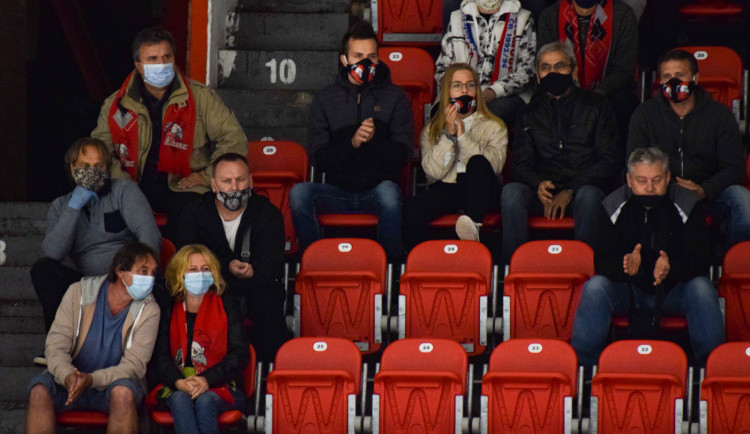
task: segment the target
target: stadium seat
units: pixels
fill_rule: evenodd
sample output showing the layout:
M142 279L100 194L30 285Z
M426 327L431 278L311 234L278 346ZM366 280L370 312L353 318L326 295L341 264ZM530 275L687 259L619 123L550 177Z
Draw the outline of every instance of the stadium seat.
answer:
M488 370L482 380L480 432L493 434L508 433L570 433L572 426L572 402L576 393L577 371L577 361L575 352L570 345L560 340L542 339L514 339L502 343L492 352Z
M721 345L714 350L709 357L706 367L705 376L701 387L700 420L701 432L710 434L727 433L745 433L750 432L750 342L734 342Z
M435 228L454 228L457 220L462 214L446 214L430 222L430 227ZM487 213L483 220L481 229L492 229L499 228L501 224L501 213Z
M399 338L441 338L452 339L462 344L469 355L481 354L485 350L487 343L487 328L488 296L491 290L492 274L492 258L488 249L480 243L474 241L452 240L434 240L421 243L413 248L407 258L405 271L400 280L399 311Z
M360 392L361 366L361 354L357 347L348 339L315 337L316 338L295 338L282 345L275 357L275 369L268 374L265 407L265 433L354 433L356 395Z
M161 246L159 262L162 269L166 269L168 263L176 253L176 248L173 242L166 238L162 238L161 242Z
M108 423L108 414L103 412L95 411L86 411L74 410L70 411L60 412L56 413L56 425L62 427L90 428L101 427L105 427Z
M386 273L387 263L385 253L377 242L368 239L348 238L331 238L316 241L307 248L302 257L300 270L295 280L296 292L294 303L294 330L296 336L318 336L339 337L353 340L363 353L374 353L380 349L382 338L381 325L383 298L387 284Z
M288 254L295 253L298 249L289 203L289 193L294 184L308 180L309 165L307 152L299 143L288 141L253 141L248 143L248 151L247 158L253 181L253 188L256 194L266 196L272 204L282 211L286 242L284 251Z
M683 398L685 394L687 373L687 358L679 346L671 342L650 340L624 340L615 342L606 347L600 356L598 370L592 381L591 403L590 408L591 420L590 433L637 433L649 434L682 432L681 425L683 418Z
M726 338L727 342L742 341L750 341L750 240L735 245L725 254L723 266L723 273L718 286L719 296L725 299L725 322Z
M156 410L157 401L156 397L162 387L158 386L151 391L145 402L147 412L151 414L151 418L162 432L166 427L170 427L174 425L174 421L171 411L165 410ZM251 344L249 350L250 357L247 365L243 371L244 389L245 395L248 397L252 396L255 390L255 380L256 354ZM239 410L229 410L220 414L218 420L220 428L231 427L241 421L243 417L243 412Z
M454 341L443 339L402 339L392 343L384 350L381 361L380 371L375 375L372 402L372 434L398 434L421 433L425 434L452 433L460 434L463 416L463 400L466 389L467 355L461 346Z
M574 219L571 217L564 217L561 219L548 219L543 216L529 216L528 221L528 226L530 230L565 230L572 231L574 228Z
M504 280L503 321L504 340L515 338L555 338L569 341L572 333L572 325L583 284L594 274L594 257L592 249L583 242L571 240L546 240L527 242L517 249L512 256L509 268L509 273Z
M442 2L433 0L375 0L371 1L372 9L372 16L373 26L378 36L378 40L383 44L406 44L437 45L441 42L443 33L442 18Z
M730 3L725 0L698 0L694 2L680 6L679 11L680 15L684 18L692 20L701 19L715 19L719 20L736 19L741 18L743 8L741 4L734 3Z
M422 49L415 47L379 47L379 60L386 62L390 69L392 82L405 90L409 96L411 103L414 122L414 137L412 157L419 158L420 144L420 135L424 126L428 123L431 107L435 93L435 83L434 79L435 67L435 62L431 55Z
M161 230L166 226L167 220L168 219L167 214L159 212L153 212L154 218L158 228Z

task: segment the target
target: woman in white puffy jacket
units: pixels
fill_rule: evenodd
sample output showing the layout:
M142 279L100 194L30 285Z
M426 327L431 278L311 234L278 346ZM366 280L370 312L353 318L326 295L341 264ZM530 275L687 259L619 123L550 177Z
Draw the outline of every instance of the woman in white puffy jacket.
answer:
M440 83L439 96L439 106L434 116L421 133L422 166L428 179L428 189L420 193L407 204L404 214L404 231L406 244L409 248L429 238L429 222L445 214L461 212L455 228L459 239L479 240L479 227L487 211L499 208L499 195L501 184L501 172L506 159L508 135L505 123L490 112L481 96L477 98L480 87L477 74L469 64L459 63L448 67Z

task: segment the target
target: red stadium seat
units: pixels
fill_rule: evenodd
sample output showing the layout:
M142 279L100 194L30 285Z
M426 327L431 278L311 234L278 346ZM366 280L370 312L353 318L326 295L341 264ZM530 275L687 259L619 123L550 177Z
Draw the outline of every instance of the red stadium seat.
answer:
M158 228L161 230L166 226L167 220L168 219L167 214L159 212L153 212L154 218Z
M161 248L159 262L162 269L165 269L167 265L172 258L176 252L176 248L174 244L168 239L162 238Z
M302 257L300 270L295 280L296 291L295 300L295 334L303 336L317 336L340 337L354 341L363 353L377 352L380 348L382 340L381 324L383 297L387 283L386 276L387 263L385 253L378 243L368 239L344 238L330 238L316 241L307 248Z
M289 192L296 183L307 181L309 170L308 155L304 148L298 143L289 141L255 141L249 143L247 158L253 181L253 186L255 193L265 196L282 212L286 239L285 253L295 253L298 249L289 204Z
M108 414L103 412L95 411L81 411L76 410L72 411L60 412L56 414L56 425L63 427L80 427L78 428L105 427L108 423Z
M701 419L700 424L701 428L706 427L708 433L745 433L750 432L750 342L735 342L721 345L714 350L709 357L706 367L705 377L701 387Z
M268 374L265 419L266 432L281 433L306 433L310 432L331 433L354 432L354 417L356 409L356 396L360 391L361 367L361 354L355 345L345 338L295 338L282 345L275 357L275 369Z
M592 426L591 433L637 433L649 434L681 432L674 427L680 427L682 421L683 398L686 390L687 358L679 346L671 342L648 340L624 340L615 342L604 349L599 360L598 370L592 381L592 396L590 409Z
M679 11L680 15L684 18L693 20L698 19L715 19L719 20L736 19L741 18L743 9L742 5L734 3L730 3L725 0L697 0L696 2L680 6Z
M488 249L483 245L474 241L452 240L434 240L421 243L412 249L407 258L405 271L400 280L399 311L399 338L441 338L452 339L462 344L469 355L481 354L485 350L487 343L487 328L488 296L491 290L492 272L492 258Z
M379 60L385 62L389 66L393 83L402 87L407 93L411 102L414 124L414 151L411 156L417 158L419 157L420 143L420 133L429 120L430 108L435 96L435 83L434 78L435 62L431 55L422 49L414 47L380 47L379 52Z
M562 341L545 339L514 339L502 343L492 353L489 364L489 369L482 379L481 415L480 422L481 432L494 434L505 433L570 433L572 421L572 402L576 393L577 371L577 361L575 352L570 345Z
M505 340L515 338L555 338L569 341L572 333L572 325L583 284L594 274L594 257L592 249L583 242L570 240L529 241L517 249L512 256L508 274L504 281L504 308L503 315Z
M433 228L454 228L457 220L462 214L446 214L430 222L430 226ZM481 229L499 228L501 224L501 213L487 213L483 220Z
M719 296L725 298L725 322L726 338L728 342L739 341L750 341L750 240L734 245L725 255L723 267L723 274L719 282L718 288Z
M572 217L564 217L561 219L548 219L543 216L530 216L528 219L528 225L529 229L544 230L567 230L572 231L574 228L574 221Z
M467 355L461 346L454 341L443 339L401 339L390 344L383 352L380 371L375 375L372 401L373 415L373 434L399 434L420 433L427 434L450 433L460 433L463 416L463 399L466 389Z
M174 421L171 411L160 410L156 410L156 397L161 387L155 387L146 399L146 409L150 414L153 421L160 427L165 427L174 425ZM251 397L255 390L255 380L256 354L251 344L249 350L250 356L247 365L243 371L243 383L245 395ZM239 410L229 410L220 414L218 419L219 427L229 427L235 425L243 419L243 412Z
M377 0L372 2L372 14L373 26L377 33L379 41L383 44L394 44L401 45L405 44L438 45L441 41L443 33L442 18L442 2L433 0Z

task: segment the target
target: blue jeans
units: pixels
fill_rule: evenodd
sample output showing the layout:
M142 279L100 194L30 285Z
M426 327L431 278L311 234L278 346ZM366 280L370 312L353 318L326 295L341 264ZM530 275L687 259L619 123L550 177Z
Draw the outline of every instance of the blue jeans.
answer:
M743 186L739 185L731 185L721 192L712 206L710 212L711 215L727 221L728 225L727 247L730 247L740 242L750 240L750 191Z
M579 365L591 366L597 363L598 358L606 343L612 314L628 314L630 299L627 283L613 281L601 275L594 275L584 286L574 320L571 344L577 353ZM686 316L690 340L697 362L704 364L710 352L724 341L724 325L718 301L717 291L707 278L700 276L676 285L667 294L662 304L663 315ZM653 309L655 297L634 287L636 308Z
M383 181L370 190L355 193L346 191L333 185L316 183L300 183L295 185L290 192L290 207L296 234L302 251L312 243L322 237L320 227L317 218L318 214L333 213L372 213L378 216L377 239L389 258L399 258L401 254L401 224L402 214L401 191L398 185L391 181Z
M193 400L189 394L176 389L166 400L166 404L170 408L174 421L174 429L176 434L188 434L192 433L209 434L218 433L218 418L221 413L228 410L244 408L244 395L239 391L231 391L234 398L234 405L230 408L214 391L206 391Z
M67 389L63 386L56 383L52 374L48 371L44 371L43 373L32 378L27 388L29 393L33 387L39 384L43 385L47 390L53 402L56 413L57 412L73 410L91 410L109 413L109 409L110 397L112 389L117 386L127 387L133 395L136 405L140 406L144 398L144 392L139 382L132 379L117 379L104 389L100 390L93 388L86 390L75 400L67 406L65 406L68 396Z
M528 240L528 215L543 215L544 207L534 191L524 183L515 182L506 185L502 190L501 199L501 208L503 225L503 253L506 263L510 263L510 259L517 248ZM574 233L575 239L586 243L593 248L599 225L601 209L601 202L605 194L595 186L585 185L576 192L564 215L574 215Z

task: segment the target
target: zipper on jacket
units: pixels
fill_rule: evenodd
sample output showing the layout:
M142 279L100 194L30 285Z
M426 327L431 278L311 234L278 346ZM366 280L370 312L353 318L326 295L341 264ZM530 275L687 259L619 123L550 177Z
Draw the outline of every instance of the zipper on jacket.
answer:
M680 118L680 135L678 147L678 150L680 158L680 177L683 178L685 177L684 172L684 154L683 150L684 136L684 119Z
M362 91L361 86L358 86L357 89L356 103L357 107L357 124L358 126L362 123L361 102L362 98L361 89Z

